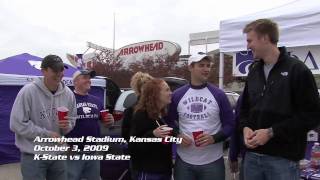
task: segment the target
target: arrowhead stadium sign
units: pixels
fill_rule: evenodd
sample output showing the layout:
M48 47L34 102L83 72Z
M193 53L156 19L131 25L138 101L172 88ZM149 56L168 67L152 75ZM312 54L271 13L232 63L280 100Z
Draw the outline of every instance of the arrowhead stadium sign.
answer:
M121 48L115 51L114 57L117 58L124 60L124 62L141 60L145 58L161 56L172 56L178 54L180 54L181 50L181 48L177 43L166 41L158 40L155 40L151 41L146 41L128 45Z

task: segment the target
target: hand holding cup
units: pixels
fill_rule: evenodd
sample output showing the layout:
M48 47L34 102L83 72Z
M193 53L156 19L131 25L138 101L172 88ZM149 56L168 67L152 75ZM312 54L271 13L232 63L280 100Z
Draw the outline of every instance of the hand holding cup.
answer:
M60 129L68 129L69 125L68 114L69 111L68 108L67 108L63 106L57 108L58 114L58 120L59 118L58 124Z
M101 110L100 113L101 120L105 127L108 127L114 123L114 119L111 113L110 114L108 109L104 110Z
M170 130L166 128L170 128L166 125L162 125L153 130L153 132L154 136L163 138L164 137L168 136L170 134Z
M168 144L171 143L166 141L166 137L172 135L173 133L173 128L166 126L162 127L161 130L165 133L165 137L162 137L162 144Z
M195 145L199 147L202 147L207 146L214 143L215 142L213 136L202 132L203 133L196 134L198 133L195 133L196 137L195 135Z

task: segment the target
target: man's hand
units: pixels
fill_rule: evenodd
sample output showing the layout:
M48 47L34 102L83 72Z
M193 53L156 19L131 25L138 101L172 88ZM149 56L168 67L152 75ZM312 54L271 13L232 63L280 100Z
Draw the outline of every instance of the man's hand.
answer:
M70 128L69 125L71 121L75 122L77 118L77 117L66 116L65 115L64 120L58 120L58 122L59 128L65 131L69 129Z
M58 123L60 129L64 130L68 130L69 126L69 120L59 120Z
M49 137L52 138L61 138L61 135L56 132L49 132ZM60 143L60 145L65 143L61 142L58 142L59 145Z
M270 139L271 137L269 133L269 130L267 129L259 129L254 131L255 136L249 140L249 144L255 144L257 146L266 144Z
M253 149L257 147L258 145L255 143L250 140L257 134L253 131L253 130L247 127L246 126L243 130L244 142L247 148L248 147L249 149Z
M50 138L61 138L61 135L57 134L59 133L54 132L50 132L49 135Z
M207 134L203 133L199 135L198 135L196 140L195 141L196 144L201 147L207 146L214 143L215 141L212 135Z
M112 114L108 113L106 117L104 118L102 122L105 127L109 127L113 125L114 123L114 119Z
M191 145L192 143L192 139L188 136L184 134L179 134L178 137L181 138L182 138L182 143L180 144L184 147L187 147Z

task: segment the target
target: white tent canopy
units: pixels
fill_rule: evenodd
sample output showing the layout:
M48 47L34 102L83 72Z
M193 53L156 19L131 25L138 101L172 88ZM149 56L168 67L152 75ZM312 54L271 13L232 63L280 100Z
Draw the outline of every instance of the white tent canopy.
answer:
M320 0L298 0L282 6L253 14L248 15L238 18L228 20L224 20L220 22L220 31L219 40L220 52L234 52L246 50L246 36L242 32L242 30L246 24L254 20L264 18L268 18L273 20L278 23L280 31L280 37L279 46L295 47L299 46L316 45L320 45Z

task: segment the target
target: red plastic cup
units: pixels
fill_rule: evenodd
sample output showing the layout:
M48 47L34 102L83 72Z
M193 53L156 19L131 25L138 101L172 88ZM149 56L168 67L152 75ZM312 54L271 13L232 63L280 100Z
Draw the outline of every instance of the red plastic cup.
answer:
M68 120L64 117L68 116L68 110L69 112L68 108L67 108L63 106L62 107L58 107L57 109L58 113L58 117L59 121L64 120Z
M164 131L168 131L168 136L172 135L173 133L173 128L169 127L162 127L161 130ZM169 142L165 142L165 138L162 138L162 143L165 144L169 144Z
M197 140L195 139L199 138L197 137L203 133L203 131L201 130L197 131L192 132L194 140L195 141ZM194 145L199 146L196 142L194 143L196 144Z
M100 116L102 121L105 121L105 119L108 115L109 114L109 110L107 109L105 110L101 110L100 112Z

